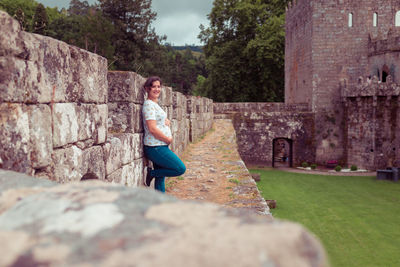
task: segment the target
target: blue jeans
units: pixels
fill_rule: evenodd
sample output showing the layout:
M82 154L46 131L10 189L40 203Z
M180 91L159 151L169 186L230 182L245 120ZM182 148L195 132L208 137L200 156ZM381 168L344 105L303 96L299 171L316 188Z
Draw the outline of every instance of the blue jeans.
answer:
M163 146L144 146L144 152L146 157L153 162L154 169L150 171L150 175L155 178L155 189L164 193L165 193L165 177L170 177L179 176L186 172L186 168L184 164L175 153L171 151L167 145Z

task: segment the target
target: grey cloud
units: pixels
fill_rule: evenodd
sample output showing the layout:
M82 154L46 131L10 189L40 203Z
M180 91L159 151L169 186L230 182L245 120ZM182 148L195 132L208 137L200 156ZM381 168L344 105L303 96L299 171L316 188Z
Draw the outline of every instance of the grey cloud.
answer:
M152 0L152 10L157 13L156 21L154 21L152 25L158 35L167 35L167 41L175 45L194 44L198 44L201 42L197 39L200 24L207 26L208 24L207 15L211 12L213 0ZM68 8L69 6L70 0L36 0L49 7ZM96 0L87 0L89 4L93 4L97 2Z

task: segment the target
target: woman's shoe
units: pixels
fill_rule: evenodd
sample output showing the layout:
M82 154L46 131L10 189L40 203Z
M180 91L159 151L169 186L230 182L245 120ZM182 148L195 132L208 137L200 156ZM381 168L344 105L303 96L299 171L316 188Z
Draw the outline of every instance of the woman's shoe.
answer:
M153 168L147 167L147 171L145 184L148 186L150 186L151 182L154 177L153 178L150 174L152 169Z

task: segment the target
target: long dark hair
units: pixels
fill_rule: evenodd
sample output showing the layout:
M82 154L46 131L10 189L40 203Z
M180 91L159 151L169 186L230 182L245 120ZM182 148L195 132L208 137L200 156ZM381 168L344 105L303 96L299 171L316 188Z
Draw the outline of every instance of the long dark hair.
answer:
M160 85L162 85L162 82L160 77L156 76L152 76L150 77L149 77L146 81L143 86L144 89L147 93L147 89L151 87L153 84L153 82L158 81L160 82Z

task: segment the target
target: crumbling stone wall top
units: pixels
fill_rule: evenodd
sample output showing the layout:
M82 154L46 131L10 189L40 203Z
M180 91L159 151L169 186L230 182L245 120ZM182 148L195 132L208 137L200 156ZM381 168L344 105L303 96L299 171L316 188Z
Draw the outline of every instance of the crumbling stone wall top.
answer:
M214 114L219 114L239 112L259 112L257 111L266 112L287 112L298 111L300 112L305 111L309 111L309 107L307 103L286 104L284 103L264 103L258 102L260 103L252 102L241 102L239 103L214 103L213 108L214 106Z

